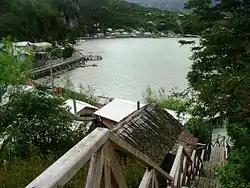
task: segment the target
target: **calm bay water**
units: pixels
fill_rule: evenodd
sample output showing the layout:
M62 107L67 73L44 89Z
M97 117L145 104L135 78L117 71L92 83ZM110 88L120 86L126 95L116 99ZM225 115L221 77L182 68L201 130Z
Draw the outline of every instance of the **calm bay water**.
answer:
M191 55L191 46L182 46L177 42L182 39L134 39L118 39L96 40L91 40L80 43L76 46L88 54L99 55L103 57L103 61L89 62L87 64L97 63L98 67L79 68L62 75L56 80L56 84L63 85L65 77L69 77L76 88L81 84L84 86L91 86L95 91L95 95L102 95L112 97L117 97L130 100L142 100L145 89L149 86L156 89L163 87L167 92L174 88L180 91L187 87L187 82L186 77L192 62L188 59ZM191 41L195 39L187 39Z

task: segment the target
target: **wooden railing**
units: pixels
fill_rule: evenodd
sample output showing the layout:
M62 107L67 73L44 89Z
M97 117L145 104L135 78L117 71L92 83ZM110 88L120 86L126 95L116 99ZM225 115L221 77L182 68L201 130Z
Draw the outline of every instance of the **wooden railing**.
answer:
M127 143L108 129L102 128L97 128L66 153L26 187L27 188L55 188L62 187L86 164L90 159L90 163L86 180L85 188L95 188L99 187L112 188L127 188L128 186L122 173L122 169L117 160L116 154L116 150L120 150L134 158L145 168L147 176L152 178L143 177L140 188L144 188L148 187L151 181L152 188L160 188L157 180L157 176L162 176L170 186L174 187L174 179L166 172L156 164L148 157ZM145 179L150 181L146 182Z
M173 177L174 181L173 183L175 187L181 187L183 186L190 187L195 177L201 175L202 171L202 163L204 159L206 150L206 146L203 147L198 150L193 150L192 153L191 157L189 156L183 146L179 146L175 160L170 173L170 176Z
M216 147L214 146L221 147L225 147L226 146L227 138L226 136L222 136L218 135L217 138L213 139L211 143L212 147Z

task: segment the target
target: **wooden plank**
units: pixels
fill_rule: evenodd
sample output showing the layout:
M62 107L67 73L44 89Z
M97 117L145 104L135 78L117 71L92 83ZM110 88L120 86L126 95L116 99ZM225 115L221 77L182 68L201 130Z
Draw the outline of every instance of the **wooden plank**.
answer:
M139 186L139 188L148 188L152 178L153 172L151 169L150 172L147 168L146 172L145 172L141 182Z
M159 174L167 179L167 180L172 181L173 181L173 177L172 177L166 172L152 161L149 157L145 155L132 146L127 143L119 137L114 134L115 133L110 133L110 140L115 144L126 151L129 154L133 156L138 160L147 165L154 168Z
M56 188L65 185L75 174L93 155L108 139L109 137L110 130L102 128L97 128L77 144L59 159L47 169L39 176L25 188Z
M96 188L100 187L100 184L103 170L104 160L104 155L103 146L102 148L98 150L96 154L92 157L88 173L87 180L85 186L85 188L89 188L91 187Z
M123 175L122 170L120 167L119 163L118 163L115 155L113 150L110 150L111 164L111 170L114 176L119 187L120 188L128 188L127 184Z

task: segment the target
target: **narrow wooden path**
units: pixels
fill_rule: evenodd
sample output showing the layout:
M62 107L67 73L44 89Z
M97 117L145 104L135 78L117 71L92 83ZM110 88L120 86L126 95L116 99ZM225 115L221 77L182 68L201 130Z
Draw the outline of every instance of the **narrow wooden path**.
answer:
M212 144L213 146L211 150L211 153L209 161L203 162L203 177L196 177L196 179L192 187L195 188L220 188L222 187L216 179L215 176L215 171L214 169L216 166L225 162L225 141L221 141L223 142L217 142L214 144Z

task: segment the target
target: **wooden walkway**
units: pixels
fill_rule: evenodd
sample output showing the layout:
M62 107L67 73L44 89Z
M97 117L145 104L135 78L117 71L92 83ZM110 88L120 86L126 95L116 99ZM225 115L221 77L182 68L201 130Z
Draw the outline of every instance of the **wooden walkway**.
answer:
M212 144L213 147L212 147L209 161L205 162L203 162L203 177L196 177L196 179L192 187L195 188L220 188L222 187L218 182L215 177L215 169L214 169L216 166L225 162L226 155L225 157L225 140L218 142L218 139L215 144Z

